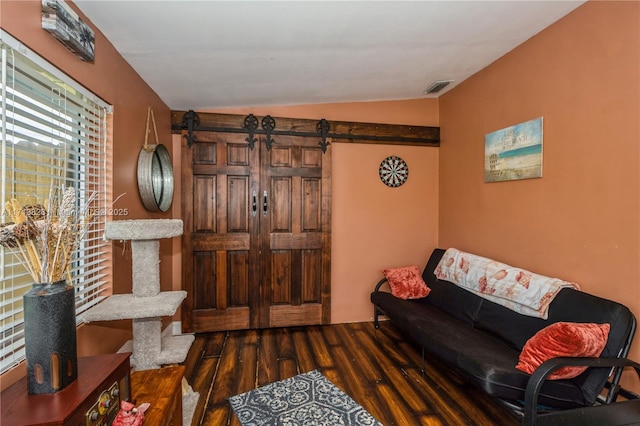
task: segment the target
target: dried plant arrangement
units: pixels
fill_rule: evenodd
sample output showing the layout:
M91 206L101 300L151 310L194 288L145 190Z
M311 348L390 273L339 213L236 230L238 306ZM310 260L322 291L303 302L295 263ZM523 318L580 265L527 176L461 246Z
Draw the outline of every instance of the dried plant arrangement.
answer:
M0 225L0 246L11 249L36 283L54 283L66 279L71 283L70 266L76 252L95 218L91 205L97 195L91 194L84 200L78 200L76 189L69 187L56 191L52 191L44 204L23 205L16 199L5 202L5 210L11 222Z

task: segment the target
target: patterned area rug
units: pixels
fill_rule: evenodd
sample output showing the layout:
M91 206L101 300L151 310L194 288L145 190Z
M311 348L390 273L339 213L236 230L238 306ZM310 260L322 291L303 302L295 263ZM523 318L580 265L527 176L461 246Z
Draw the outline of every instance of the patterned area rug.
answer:
M242 394L230 397L229 401L242 426L306 426L311 425L326 426L349 425L383 426L374 417L326 378L317 369L313 371L295 376L291 378L276 382Z

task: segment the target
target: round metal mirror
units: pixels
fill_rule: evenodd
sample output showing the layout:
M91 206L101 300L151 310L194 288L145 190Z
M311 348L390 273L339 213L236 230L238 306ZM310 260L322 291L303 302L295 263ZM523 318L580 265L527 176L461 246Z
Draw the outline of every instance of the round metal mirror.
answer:
M161 144L149 145L141 149L138 160L137 179L139 192L144 205L147 210L165 212L170 208L173 196L174 186L173 170L169 153L165 146Z

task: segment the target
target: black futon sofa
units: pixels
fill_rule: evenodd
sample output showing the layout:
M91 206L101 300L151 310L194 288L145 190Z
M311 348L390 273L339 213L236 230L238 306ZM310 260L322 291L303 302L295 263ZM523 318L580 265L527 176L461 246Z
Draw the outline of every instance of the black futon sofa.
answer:
M383 290L386 279L379 281L371 295L374 306L374 324L379 327L379 315L384 315L425 352L438 357L468 380L489 394L500 399L521 414L525 424L535 424L541 417L539 410L551 411L558 410L582 413L565 423L551 422L547 424L599 424L586 422L574 423L575 419L596 419L595 413L588 413L582 408L613 403L618 396L621 371L626 366L631 366L640 376L640 365L625 359L635 331L635 318L628 308L618 303L569 288L563 288L550 304L547 320L523 315L476 295L450 282L437 279L433 271L446 251L435 248L421 276L432 290L426 298L411 300L404 300L393 296L389 291ZM520 352L527 340L544 327L558 321L590 323L609 323L611 327L606 346L599 358L557 358L545 362L531 375L516 369ZM557 366L576 365L595 365L573 379L544 380ZM636 406L619 421L603 424L640 424L640 406ZM605 387L609 389L605 396L599 396ZM602 415L611 420L610 414ZM625 403L611 405L620 406Z

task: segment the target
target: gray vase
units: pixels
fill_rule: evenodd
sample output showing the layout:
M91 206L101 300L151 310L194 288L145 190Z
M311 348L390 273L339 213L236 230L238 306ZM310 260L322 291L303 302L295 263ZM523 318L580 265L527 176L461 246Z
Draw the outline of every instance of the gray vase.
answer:
M27 366L28 394L48 394L58 392L77 379L77 353L75 307L75 300L74 287L63 280L55 283L36 284L23 296L25 331L25 346Z

